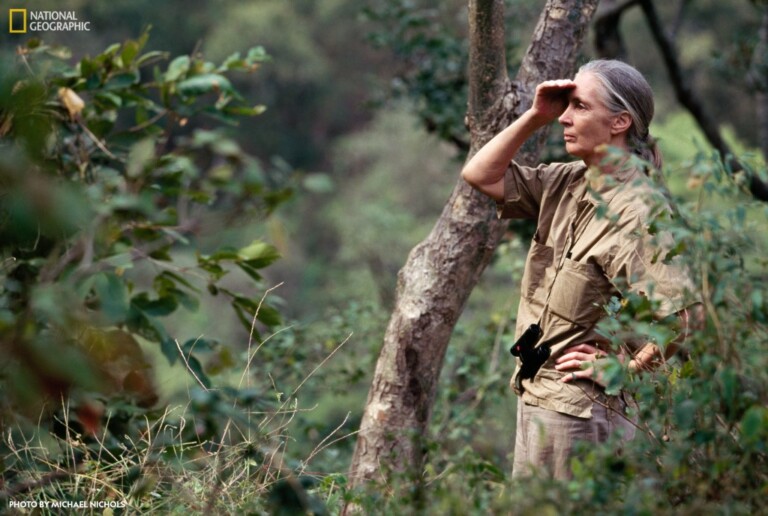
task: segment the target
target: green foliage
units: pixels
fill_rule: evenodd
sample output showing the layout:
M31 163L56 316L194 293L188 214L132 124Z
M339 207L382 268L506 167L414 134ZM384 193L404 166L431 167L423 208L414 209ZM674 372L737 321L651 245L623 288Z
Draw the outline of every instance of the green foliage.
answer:
M397 80L393 84L393 93L397 96L405 96L415 99L418 114L429 128L448 141L463 140L466 132L463 121L466 110L467 85L465 72L468 60L468 44L463 32L464 22L455 14L461 10L456 2L441 3L438 7L422 2L397 1L393 2L372 2L366 14L382 28L369 36L376 46L389 48L402 64Z
M255 71L268 58L261 47L229 56L220 66L196 56L180 56L166 64L167 54L143 50L149 37L146 31L140 38L113 45L94 57L83 57L73 66L67 63L68 52L33 39L18 49L16 62L4 57L0 101L2 148L8 158L3 165L0 219L0 342L8 363L2 372L3 404L33 417L50 395L54 400L74 388L124 396L151 404L157 399L138 340L156 344L171 364L181 358L200 383L211 384L196 354L166 322L182 310L195 312L206 292L229 301L247 331L258 337L256 322L269 329L281 322L276 309L260 301L260 271L280 257L274 247L259 239L240 249L227 247L206 249L204 228L209 219L226 224L247 217L265 219L290 191L267 184L265 169L221 129L200 127L237 123L239 117L258 115L264 107L251 105L232 85L228 75ZM237 267L252 281L235 290L223 279ZM13 419L5 410L4 423Z

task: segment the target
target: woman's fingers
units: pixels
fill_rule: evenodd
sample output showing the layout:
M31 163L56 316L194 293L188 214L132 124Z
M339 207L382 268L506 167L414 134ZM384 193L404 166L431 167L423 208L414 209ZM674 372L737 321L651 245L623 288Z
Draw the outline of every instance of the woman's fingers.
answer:
M594 368L588 368L588 369L576 371L571 372L563 376L560 381L564 383L568 383L580 379L593 379Z
M560 380L563 383L569 383L581 379L589 379L602 386L605 387L604 381L603 380L602 373L598 372L596 375L594 368L590 368L582 370L576 371L571 372L563 376Z
M556 360L556 364L567 362L572 360L585 361L583 362L595 360L597 356L596 354L577 352L569 352Z
M537 89L571 89L576 87L575 82L569 79L562 79L560 80L552 80L544 81L538 85Z
M574 361L581 362L592 362L606 355L599 350L591 346L589 346L585 348L574 347L570 349L569 352L563 355L556 360L556 366Z
M556 360L555 369L567 373L562 377L560 381L566 383L580 379L590 379L602 385L601 373L595 374L595 369L590 365L595 361L607 355L602 351L591 344L583 343L572 347L563 355Z
M559 102L567 102L569 92L577 86L571 80L557 80L555 81L546 81L538 85L536 91L536 97L548 100L556 100Z
M590 362L590 360L583 359L575 357L563 357L558 360L556 364L555 369L561 371L565 371L573 369L581 369L582 364ZM565 358L565 360L562 359Z
M574 352L581 352L591 354L596 354L604 357L604 353L598 348L593 345L586 343L582 343L567 349L569 353Z
M563 79L559 80L544 81L537 86L536 93L533 104L534 110L549 120L556 118L565 111L568 103L569 95L569 91L576 87L572 80Z

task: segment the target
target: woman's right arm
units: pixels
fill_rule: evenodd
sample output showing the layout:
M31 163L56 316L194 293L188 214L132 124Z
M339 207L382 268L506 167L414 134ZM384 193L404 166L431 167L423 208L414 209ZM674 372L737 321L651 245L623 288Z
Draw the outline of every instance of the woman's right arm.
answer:
M462 171L462 178L473 187L497 201L502 201L504 197L504 175L510 163L522 145L535 131L559 117L568 105L568 94L575 86L571 80L544 81L537 88L532 107L506 128L498 134L476 153L465 165Z

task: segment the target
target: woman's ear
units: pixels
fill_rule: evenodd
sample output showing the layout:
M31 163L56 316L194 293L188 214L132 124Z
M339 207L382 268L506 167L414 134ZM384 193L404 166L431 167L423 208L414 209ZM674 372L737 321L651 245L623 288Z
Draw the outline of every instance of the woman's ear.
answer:
M628 131L632 123L632 119L628 112L623 112L618 115L614 117L611 126L611 133L615 135Z

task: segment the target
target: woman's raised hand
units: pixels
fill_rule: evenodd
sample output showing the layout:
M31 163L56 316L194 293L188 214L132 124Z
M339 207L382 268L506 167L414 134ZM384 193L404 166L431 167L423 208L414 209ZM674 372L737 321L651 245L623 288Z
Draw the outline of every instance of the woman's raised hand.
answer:
M539 84L536 89L533 105L531 109L535 117L544 123L550 123L559 117L566 109L568 105L570 92L577 86L571 79L565 79L563 80L555 80L545 81Z

